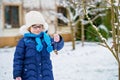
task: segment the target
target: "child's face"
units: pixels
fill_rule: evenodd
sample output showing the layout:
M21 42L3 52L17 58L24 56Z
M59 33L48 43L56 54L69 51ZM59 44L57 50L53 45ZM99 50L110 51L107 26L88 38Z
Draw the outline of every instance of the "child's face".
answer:
M30 28L30 32L34 34L40 34L44 29L43 25L39 24L34 24L36 25L32 25Z

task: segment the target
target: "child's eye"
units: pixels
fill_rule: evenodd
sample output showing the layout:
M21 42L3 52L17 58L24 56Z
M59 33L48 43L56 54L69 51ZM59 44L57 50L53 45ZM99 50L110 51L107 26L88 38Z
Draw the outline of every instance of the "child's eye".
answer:
M38 28L42 28L44 26L42 25L33 25L32 28L37 29Z

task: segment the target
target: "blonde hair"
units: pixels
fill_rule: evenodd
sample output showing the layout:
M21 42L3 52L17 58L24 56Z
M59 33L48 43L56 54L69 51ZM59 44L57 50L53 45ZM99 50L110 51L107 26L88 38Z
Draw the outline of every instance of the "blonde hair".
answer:
M31 27L33 26L30 26L30 28L29 26L27 30L30 32L31 32Z

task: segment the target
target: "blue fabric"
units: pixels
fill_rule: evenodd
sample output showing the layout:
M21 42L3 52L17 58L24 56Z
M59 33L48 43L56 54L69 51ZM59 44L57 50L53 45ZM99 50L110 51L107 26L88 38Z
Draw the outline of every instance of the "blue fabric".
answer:
M36 49L36 45L37 45L36 41L36 37L33 37L33 35L29 35L32 37L24 37L20 39L16 47L15 54L14 52L13 67L13 78L15 79L17 77L22 77L22 80L54 80L52 68L52 63L50 59L50 55L46 48L48 47L48 46L45 41L45 38L43 41L43 35L40 36L41 43L43 47L41 51L39 53ZM60 41L55 43L53 39L53 38L50 37L51 43L53 47L53 49L59 50L63 48L64 44L64 42L61 36ZM55 45L55 44L57 44L56 48ZM27 33L26 35L28 35Z
M44 32L44 39L47 45L48 45L47 50L49 52L50 52L54 49L53 48L51 45L51 40L49 36L47 36L49 35Z
M40 52L43 48L43 46L39 37L36 37L35 40L36 41L38 45L36 46L36 50Z
M40 37L44 36L43 37L43 38L47 45L47 50L48 52L52 52L53 51L53 47L51 45L51 40L49 36L49 35L44 32L39 33L41 34L35 35L37 34L28 33L24 34L24 37L35 37L35 40L38 45L36 45L36 50L40 52L43 48L43 45L42 45Z

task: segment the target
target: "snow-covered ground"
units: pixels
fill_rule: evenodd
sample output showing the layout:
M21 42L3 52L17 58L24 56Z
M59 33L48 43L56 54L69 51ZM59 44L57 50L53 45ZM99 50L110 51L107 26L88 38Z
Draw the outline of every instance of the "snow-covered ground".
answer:
M71 43L72 42L66 42L64 47L60 52L59 50L59 55L55 55L54 53L51 53L51 58L53 63L53 67L54 75L55 80L118 80L118 69L117 63L115 59L109 50L101 46L94 43L85 42L85 46L83 47L81 46L81 42L76 42L76 50L72 50ZM12 63L15 47L11 48L1 48L0 51L0 80L13 80L12 77L12 67L13 63Z

